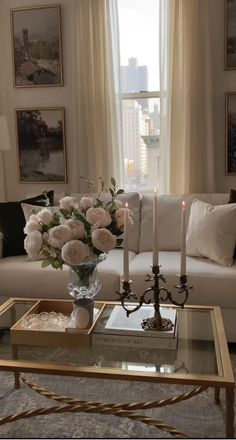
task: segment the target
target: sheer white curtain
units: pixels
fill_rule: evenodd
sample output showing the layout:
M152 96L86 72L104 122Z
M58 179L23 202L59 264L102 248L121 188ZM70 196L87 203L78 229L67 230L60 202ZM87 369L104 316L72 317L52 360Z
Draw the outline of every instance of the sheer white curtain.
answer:
M201 0L160 0L160 74L161 118L160 143L161 147L160 162L160 191L174 193L209 192L214 191L214 165L212 109L213 105L212 88L211 56L208 32L209 25L208 18L208 2Z
M79 148L79 173L96 183L100 175L107 183L113 175L120 184L121 176L121 162L120 131L119 127L120 123L118 103L117 75L118 69L113 63L119 63L118 58L113 58L114 53L118 55L119 51L112 50L114 45L118 47L117 14L115 0L80 0L75 2L76 8L76 42L77 48L76 57L78 88L77 108L78 114L78 124L77 133Z

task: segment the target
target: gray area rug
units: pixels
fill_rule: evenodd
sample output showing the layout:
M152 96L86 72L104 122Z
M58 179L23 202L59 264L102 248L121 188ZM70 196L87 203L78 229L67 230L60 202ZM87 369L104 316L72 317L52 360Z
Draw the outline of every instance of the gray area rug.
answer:
M10 423L0 426L0 438L87 438L137 438L173 438L172 436L151 426L146 425L138 421L108 415L81 413L64 413L55 415L39 416ZM162 385L147 383L102 380L41 375L28 375L32 381L57 393L83 400L113 402L141 402L162 399L189 391L192 387ZM136 412L162 421L189 435L190 438L225 438L225 395L221 390L221 405L214 405L214 391L211 387L201 394L186 401L158 409L142 410ZM59 405L60 404L36 393L23 384L20 389L14 389L14 378L12 373L0 372L0 418L15 413L39 408ZM231 345L230 352L233 368L236 376L236 345Z

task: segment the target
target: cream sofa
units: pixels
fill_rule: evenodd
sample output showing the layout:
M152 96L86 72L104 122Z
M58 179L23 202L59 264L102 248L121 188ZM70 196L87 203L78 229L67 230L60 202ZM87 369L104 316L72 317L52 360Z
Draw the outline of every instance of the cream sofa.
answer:
M209 305L221 305L226 331L228 342L236 342L236 327L235 323L236 311L236 260L230 268L222 266L205 258L187 257L187 263L188 282L195 287L189 296L188 304ZM26 255L0 258L0 299L12 296L17 297L70 298L66 287L69 279L69 271L66 267L61 270L56 270L49 267L42 269L40 261L29 261ZM229 198L228 194L218 194L166 195L158 195L159 235L159 256L161 267L161 271L167 280L166 287L174 291L173 287L177 281L177 275L180 269L181 225L181 201L185 199L187 207L186 218L187 224L192 200L195 198L215 205L226 204ZM134 213L134 225L129 232L129 267L133 290L139 295L148 287L145 275L151 273L152 257L152 195L141 195L137 193L130 193L119 196L124 201L128 201L129 207ZM115 249L110 252L105 261L98 265L98 275L103 287L96 299L113 300L119 299L116 292L120 290L123 271L123 249Z

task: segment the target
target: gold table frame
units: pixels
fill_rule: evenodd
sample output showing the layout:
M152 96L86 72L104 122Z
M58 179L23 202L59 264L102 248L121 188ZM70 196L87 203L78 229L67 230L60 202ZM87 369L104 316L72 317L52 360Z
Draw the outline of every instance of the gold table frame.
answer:
M24 418L28 418L40 415L69 412L83 412L115 415L119 417L127 417L156 427L161 430L169 433L176 438L188 438L187 435L166 424L161 421L153 419L141 414L137 414L135 410L154 408L170 405L190 398L204 391L209 387L213 387L215 391L215 403L220 404L220 389L224 387L226 398L226 438L234 438L234 390L235 384L220 308L216 306L185 306L185 308L204 310L205 309L213 311L216 324L215 345L217 365L222 365L222 375L208 375L184 374L180 372L170 373L157 373L147 372L143 373L135 371L124 371L117 368L111 368L79 367L68 365L56 365L44 363L38 364L30 361L8 360L0 359L0 371L12 371L15 376L15 387L20 388L20 379L32 389L38 393L63 404L48 408L41 408L7 416L0 419L0 426ZM87 377L107 379L142 381L160 383L189 385L197 387L189 392L163 400L155 401L123 404L115 403L105 403L84 401L56 394L33 383L23 373L36 373L67 376ZM39 299L31 298L11 298L0 306L0 316L9 310L11 314L12 322L15 322L15 318L14 305L18 303L35 302ZM107 301L107 305L115 303Z

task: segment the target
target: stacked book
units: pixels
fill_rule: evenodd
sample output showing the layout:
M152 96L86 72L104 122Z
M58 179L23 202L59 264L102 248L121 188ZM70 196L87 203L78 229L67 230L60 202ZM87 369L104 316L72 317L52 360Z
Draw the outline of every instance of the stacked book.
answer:
M167 331L149 330L143 330L141 324L144 319L154 317L154 309L153 305L144 305L138 310L127 317L126 312L121 305L116 305L112 310L108 319L99 319L97 324L92 333L92 345L108 345L127 346L141 348L172 349L170 350L176 349L177 345L177 316L175 308L167 307L161 307L160 310L162 318L166 318L171 320L173 324L173 328Z

